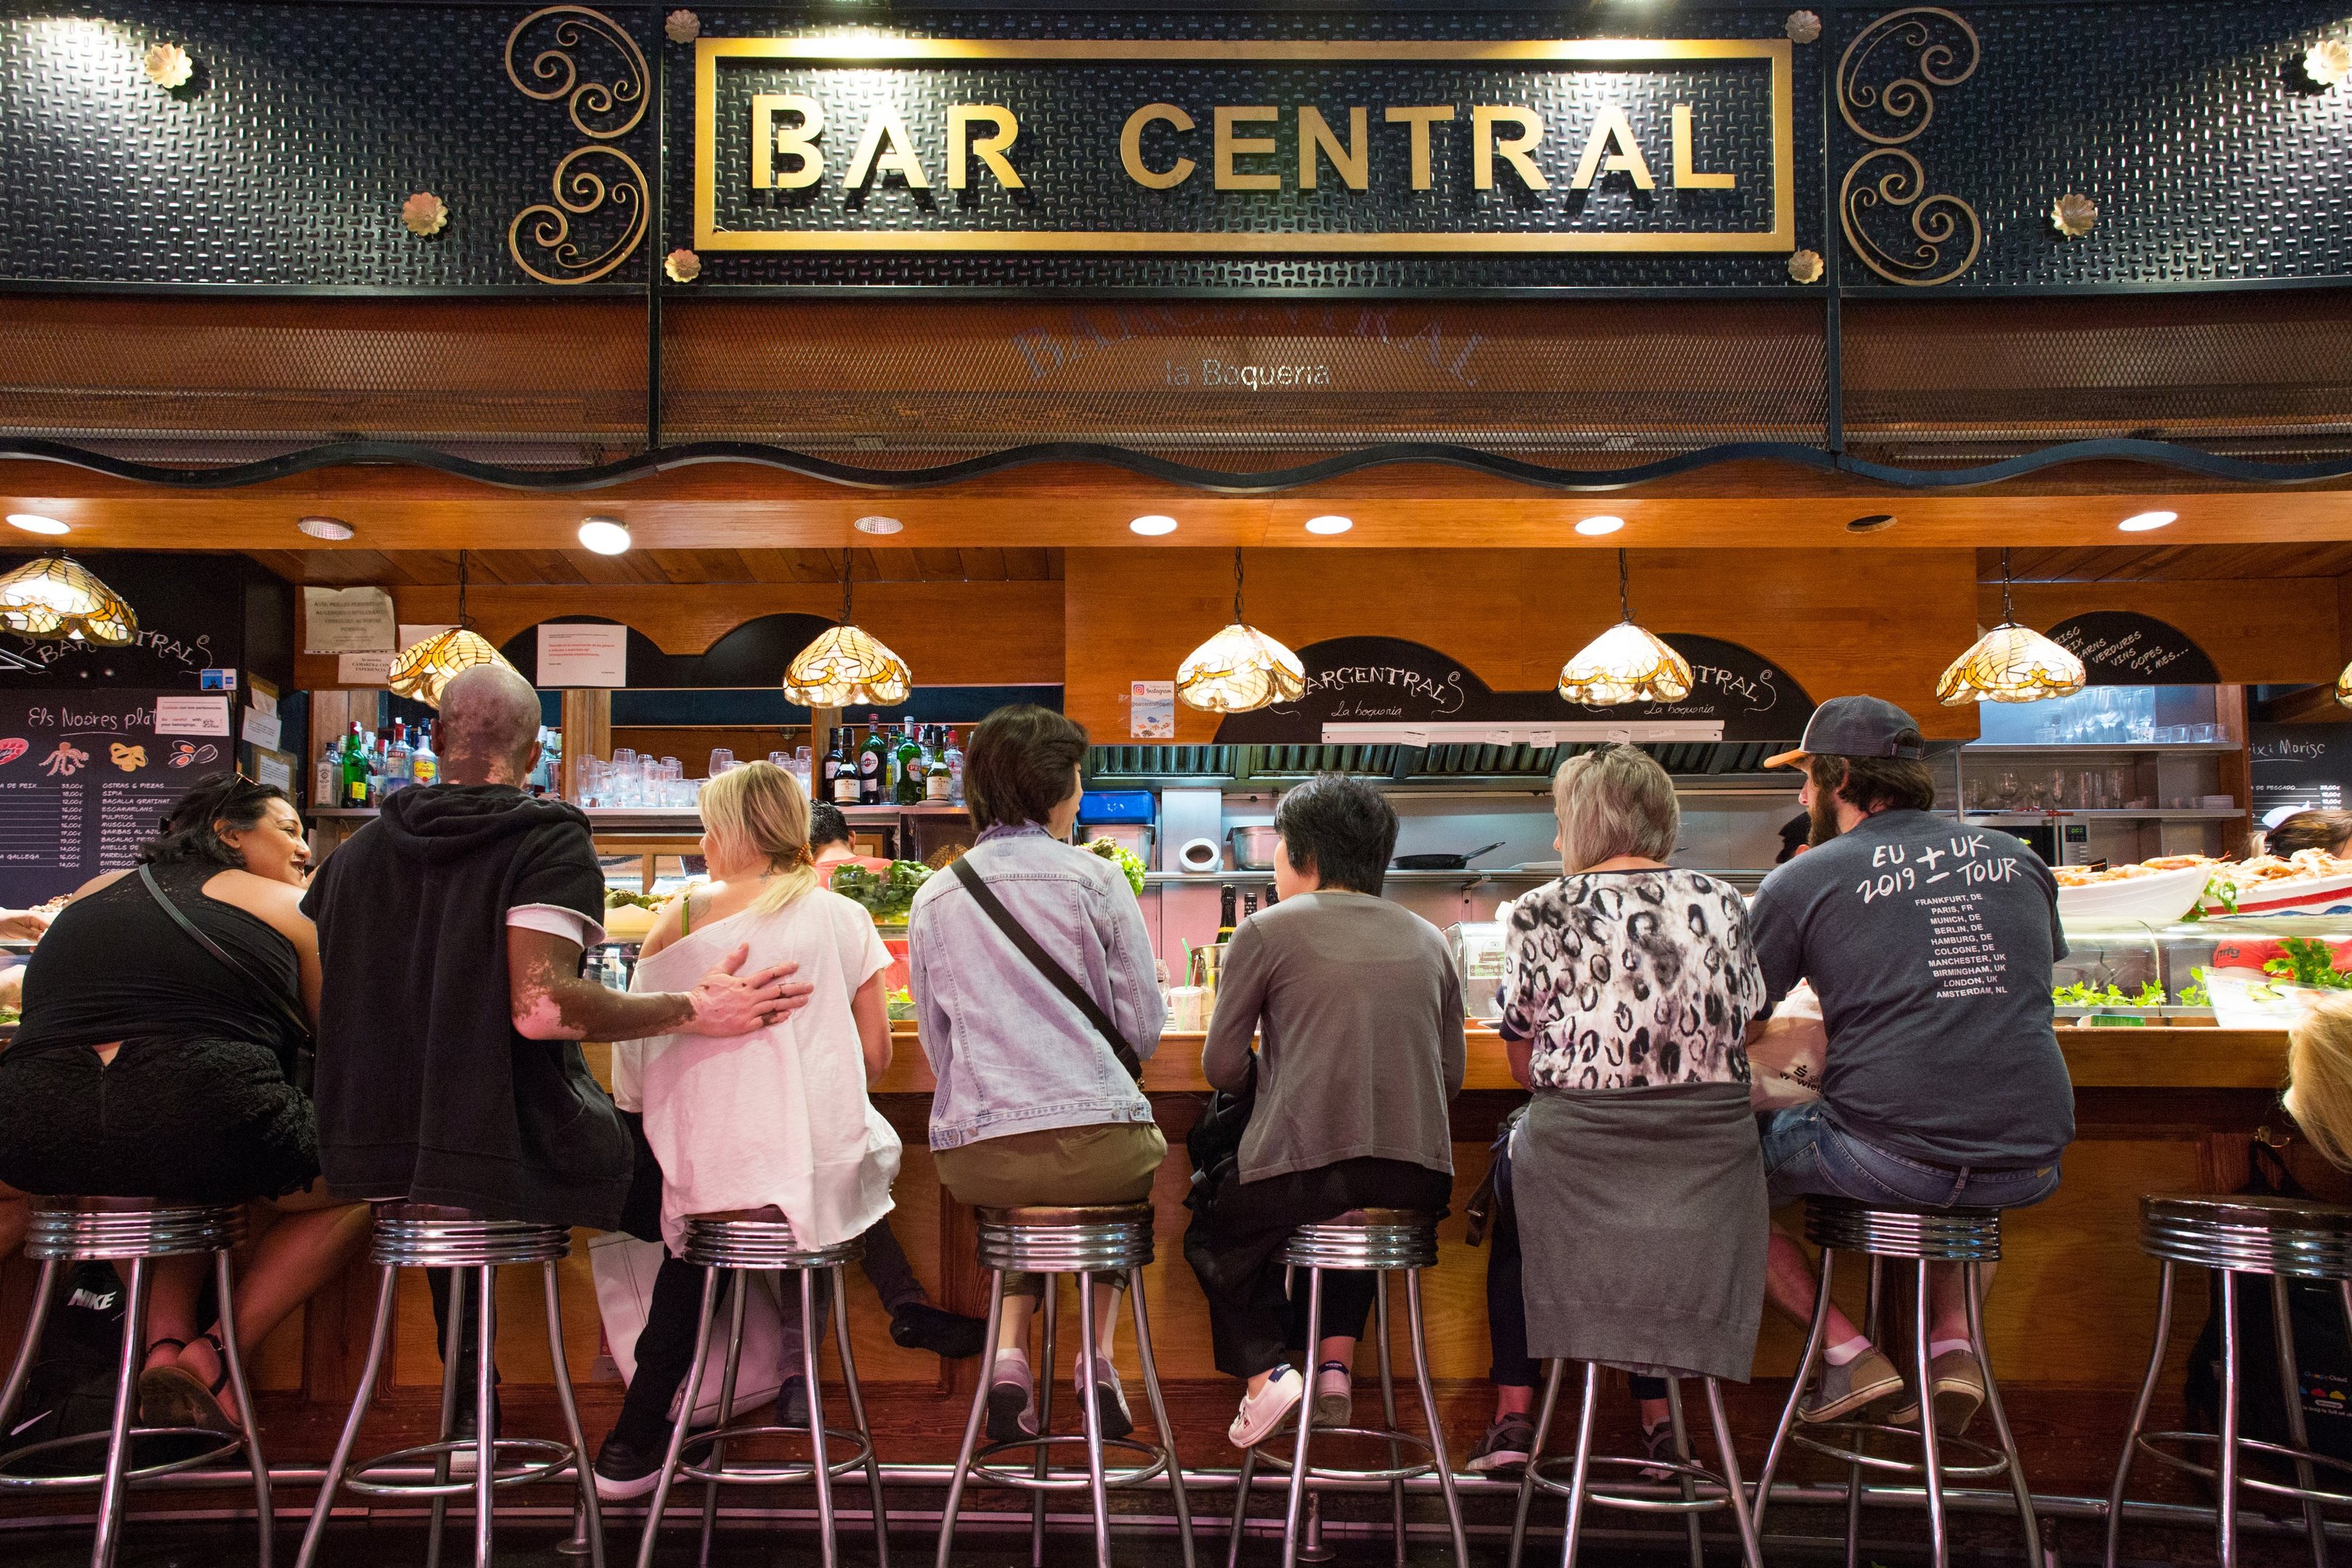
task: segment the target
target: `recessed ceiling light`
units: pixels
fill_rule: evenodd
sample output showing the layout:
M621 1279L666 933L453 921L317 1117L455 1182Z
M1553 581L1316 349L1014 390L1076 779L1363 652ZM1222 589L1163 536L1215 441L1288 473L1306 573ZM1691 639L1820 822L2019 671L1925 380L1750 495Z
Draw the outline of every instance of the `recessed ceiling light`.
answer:
M1850 520L1845 526L1848 531L1859 534L1874 532L1894 525L1897 520L1893 514L1870 514Z
M1162 536L1177 531L1178 523L1174 518L1160 514L1149 514L1135 518L1129 525L1132 532L1146 536Z
M624 522L606 517L590 517L582 523L578 531L579 541L584 547L599 554L617 555L630 550L632 543L631 534Z
M1328 514L1308 519L1304 525L1307 531L1313 534L1328 536L1345 533L1352 529L1354 521L1349 517L1334 514Z
M14 513L6 515L6 521L11 525L25 531L44 535L61 535L69 531L68 525L60 521L38 514L26 513Z
M2122 521L2118 525L2119 531L2133 532L2149 531L2167 526L2177 521L2179 513L2168 510L2153 510L2134 515Z
M1618 531L1625 526L1624 520L1619 516L1602 514L1586 517L1574 525L1575 531L1584 536L1601 536Z
M341 541L353 538L354 531L352 526L339 520L323 516L306 516L298 521L297 529L307 535L322 540Z
M887 535L899 533L903 529L904 523L897 518L880 515L869 515L857 518L853 525L857 531L872 535Z

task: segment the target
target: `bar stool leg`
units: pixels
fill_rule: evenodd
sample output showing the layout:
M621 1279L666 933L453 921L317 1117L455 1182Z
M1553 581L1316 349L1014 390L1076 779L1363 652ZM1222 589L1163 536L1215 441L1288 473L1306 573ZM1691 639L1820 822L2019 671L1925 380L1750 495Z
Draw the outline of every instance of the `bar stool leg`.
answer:
M1860 1516L1868 1488L1869 1471L1856 1462L1848 1466L1846 1495L1846 1568L1862 1568L1860 1554ZM1885 1319L1885 1259L1874 1256L1870 1258L1864 1325L1864 1335L1874 1345L1881 1343ZM1866 1454L1869 1445L1869 1434L1858 1431L1853 1437L1853 1453ZM1824 1248L1825 1260L1832 1249Z
M1404 1271L1408 1302L1408 1324L1415 1363L1416 1377L1428 1426L1432 1454L1445 1506L1457 1568L1468 1568L1468 1556L1464 1519L1444 1439L1443 1425L1434 1396L1426 1352L1423 1312L1418 1269Z
M137 1386L144 1358L148 1300L152 1283L149 1259L133 1258L126 1290L126 1307L110 1430L108 1442L91 1558L92 1568L111 1568L119 1544L130 1459L130 1438L137 1401Z
M1059 1275L1046 1274L1039 1277L1042 1280L1041 1361L1033 1368L1038 1414L1038 1437L1044 1437L1051 1434L1053 1395L1055 1385ZM1032 1568L1045 1568L1044 1545L1048 1498L1042 1489L1034 1494L1032 1507ZM1033 1476L1043 1480L1050 1472L1050 1449L1041 1445L1034 1451Z
M2277 1362L2291 1446L2307 1452L2309 1444L2302 1401L2287 1279L2275 1275L2270 1279ZM2325 1524L2320 1503L2305 1498L2303 1508L2315 1568L2327 1568L2328 1561ZM2313 1465L2300 1457L2294 1462L2297 1485L2307 1491L2315 1485Z
M1575 1568L1582 1516L1587 1500L1591 1460L1600 1388L1600 1369L1597 1363L1586 1363L1582 1395L1567 1513L1560 1568Z
M712 1331L719 1273L717 1267L706 1267L695 1344L680 1405L662 1468L649 1502L637 1560L638 1568L651 1568L656 1542L671 1485L677 1470L700 1391L702 1373Z
M868 1479L877 1568L889 1568L888 1517L875 1442L859 1386L845 1307L846 1299L843 1268L836 1263L830 1270L833 1312L845 1388L855 1427L866 1447L865 1467ZM813 1420L817 1418L813 1403Z
M1247 1507L1250 1498L1257 1456L1257 1448L1254 1446L1243 1451L1237 1479L1234 1509L1228 1539L1227 1568L1237 1568L1239 1553L1245 1530Z
M2216 1467L2218 1500L2217 1552L2220 1568L2236 1568L2238 1552L2237 1521L2240 1425L2239 1348L2240 1344L2238 1304L2235 1290L2237 1273L2226 1270L2220 1273L2222 1304L2222 1407Z
M1520 1568L1527 1523L1534 1489L1533 1474L1542 1457L1542 1448L1556 1410L1565 1363L1556 1359L1549 1363L1534 1437L1517 1493L1507 1568Z
M1310 1370L1295 1417L1295 1441L1290 1484L1286 1505L1283 1568L1296 1568L1307 1489L1314 1398L1315 1375ZM1307 1317L1307 1361L1312 1369L1319 1342L1324 1271L1318 1266L1307 1268L1308 1300Z
M814 1269L798 1269L803 1346L803 1374L806 1381L809 1406L812 1468L821 1531L820 1557L824 1568L835 1568L837 1547L835 1538L835 1509L823 1415L818 1371L821 1329L815 1303L819 1288ZM837 1316L843 1311L839 1302L834 1304Z
M478 1283L479 1331L476 1372L477 1437L475 1568L492 1568L495 1466L494 1402L495 1398L495 1265L480 1266Z
M1977 1356L1985 1388L1985 1402L2005 1456L2012 1494L2016 1501L2026 1539L2026 1559L2030 1563L2041 1550L2040 1527L2032 1495L2022 1474L2021 1456L2008 1422L1993 1373L1983 1323L1980 1266L1974 1261L1962 1264L1964 1294L1973 1352Z
M1948 1568L1949 1550L1941 1467L1940 1436L1936 1425L1930 1391L1923 1387L1920 1395L1923 1479L1927 1496L1933 1568ZM1924 1258L1916 1263L1916 1279L1913 1317L1915 1373L1923 1379L1931 1361L1928 1350L1932 1308L1930 1290L1930 1265Z
M1389 1270L1376 1271L1376 1321L1383 1428L1392 1432L1398 1429L1393 1382L1389 1300ZM1391 1482L1393 1563L1396 1568L1405 1568L1407 1551L1404 1486L1402 1479ZM1388 1466L1392 1470L1400 1468L1402 1462L1399 1446L1393 1439L1387 1444Z
M332 1510L334 1496L351 1462L359 1433L379 1375L390 1335L396 1291L397 1267L387 1265L383 1268L376 1310L369 1345L351 1411L327 1468L297 1555L297 1568L312 1568Z
M592 1568L604 1568L604 1556L600 1506L595 1495L592 1459L588 1454L565 1354L556 1265L551 1261L541 1265L551 1354L559 1403L565 1421L567 1439L573 1449L576 1475L582 1492L580 1506L584 1512L586 1539Z
M215 1254L215 1282L223 1345L222 1352L235 1404L243 1430L244 1446L256 1492L257 1529L257 1568L272 1568L274 1546L274 1513L268 1472L258 1444L257 1424L236 1327L230 1252L225 1248Z
M1817 1296L1812 1319L1788 1399L1769 1447L1753 1500L1752 1517L1759 1535L1769 1504L1770 1489L1797 1416L1798 1407L1807 1381L1822 1357L1830 1307L1834 1253L1825 1247L1822 1254Z
M1670 1426L1676 1460L1689 1464L1692 1452L1685 1423L1679 1378L1668 1378L1667 1384ZM1685 1514L1689 1551L1690 1568L1705 1568L1703 1535L1699 1518L1696 1510ZM1696 1481L1687 1474L1677 1477L1683 1500L1689 1503L1696 1500Z
M2165 1367L2172 1311L2176 1265L2168 1259L2161 1266L2155 1331L2149 1363L2123 1444L2115 1479L2108 1494L2104 1568L2116 1568L2126 1491L2136 1457L2137 1442ZM2347 1328L2352 1332L2352 1281L2343 1287L2347 1294Z
M1096 1277L1087 1271L1077 1275L1080 1347L1080 1375L1077 1381L1086 1447L1096 1547L1098 1568L1110 1568L1109 1531L1103 1441L1096 1371L1097 1339L1095 1324Z
M961 1499L969 1477L983 1419L994 1355L1002 1323L1004 1286L1003 1270L991 1270L991 1290L984 1337L983 1361L961 1446L942 1511L934 1568L949 1568L954 1532ZM650 1568L650 1543L646 1555L638 1568Z
M0 1432L7 1431L37 1355L58 1278L62 1268L61 1259L43 1259L31 1303L29 1314L20 1344L4 1388L0 1386Z
M1168 1459L1168 1477L1180 1532L1180 1545L1183 1568L1196 1568L1193 1531L1185 1485L1171 1422L1168 1416L1155 1363L1140 1273L1131 1276L1129 1295L1137 1348L1147 1395ZM886 1561L877 1568L888 1568Z
M1740 1538L1746 1568L1763 1568L1759 1537L1748 1510L1734 1441L1717 1378L1703 1379L1727 1490L1727 1504Z
M454 1430L464 1314L468 1277L465 1268L450 1269L446 1295L446 1322L444 1330L442 1396L436 1442L448 1442ZM439 1568L444 1539L447 1498L436 1492L431 1500L425 1568ZM451 1456L438 1451L434 1459L434 1486L446 1486L450 1479Z
M714 1432L723 1433L731 1420L749 1295L757 1277L750 1270L729 1270L726 1282L731 1292L729 1335L723 1363ZM708 1568L717 1510L719 1483L714 1478L704 1482L698 1560L700 1568ZM714 1438L708 1452L707 1468L715 1473L724 1465L725 1444L723 1438ZM680 1425L691 1423L692 1409L681 1409Z

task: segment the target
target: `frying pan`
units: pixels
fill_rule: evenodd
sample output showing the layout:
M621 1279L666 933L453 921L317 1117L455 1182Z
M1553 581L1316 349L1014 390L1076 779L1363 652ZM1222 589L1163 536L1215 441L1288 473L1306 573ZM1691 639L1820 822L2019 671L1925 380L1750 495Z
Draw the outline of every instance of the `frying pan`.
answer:
M1443 853L1424 853L1397 857L1392 863L1395 868L1405 870L1457 870L1465 868L1471 861L1502 846L1501 840L1465 854Z

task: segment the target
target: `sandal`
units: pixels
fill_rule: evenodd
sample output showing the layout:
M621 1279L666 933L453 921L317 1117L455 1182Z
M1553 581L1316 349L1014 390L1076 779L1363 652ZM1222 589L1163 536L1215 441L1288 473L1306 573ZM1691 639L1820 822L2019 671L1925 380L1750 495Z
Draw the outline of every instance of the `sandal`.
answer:
M208 1331L198 1337L211 1344L221 1363L221 1372L209 1386L194 1373L177 1364L146 1369L139 1379L140 1419L144 1426L170 1428L193 1428L233 1434L243 1430L236 1416L221 1403L219 1395L229 1384L226 1351L215 1332ZM162 1338L149 1342L149 1353L160 1347L186 1348L188 1342Z

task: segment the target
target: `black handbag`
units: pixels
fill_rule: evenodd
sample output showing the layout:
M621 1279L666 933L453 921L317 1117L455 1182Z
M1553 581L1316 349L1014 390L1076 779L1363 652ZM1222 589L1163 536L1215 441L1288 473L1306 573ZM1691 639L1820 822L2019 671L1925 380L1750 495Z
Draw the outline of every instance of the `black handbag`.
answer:
M253 991L269 1002L293 1031L298 1047L289 1080L306 1098L312 1093L315 1076L316 1040L310 1024L301 1012L280 992L206 935L167 896L149 866L142 864L137 871L148 892L175 924L221 963L243 979Z
M1221 1188L1237 1171L1239 1149L1254 1111L1258 1085L1258 1059L1254 1051L1248 1058L1243 1083L1236 1090L1213 1090L1186 1138L1187 1152L1193 1168L1185 1202L1197 1215L1205 1214Z
M1023 928L971 864L968 856L954 862L950 869L966 890L1034 969L1067 998L1105 1038L1121 1067L1140 1085L1144 1073L1139 1057L1106 1012L1079 982Z

